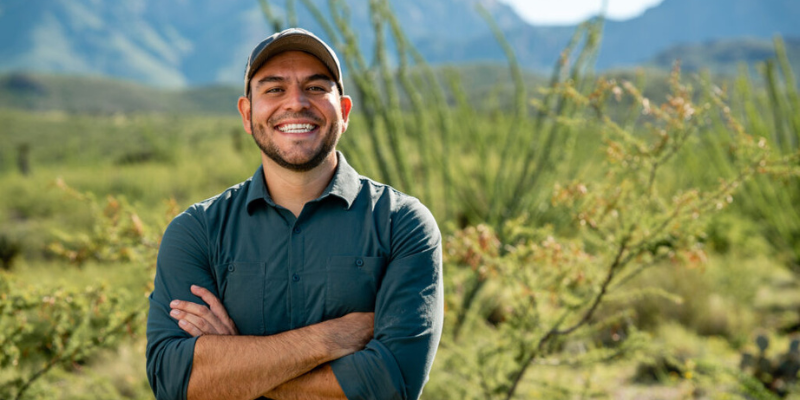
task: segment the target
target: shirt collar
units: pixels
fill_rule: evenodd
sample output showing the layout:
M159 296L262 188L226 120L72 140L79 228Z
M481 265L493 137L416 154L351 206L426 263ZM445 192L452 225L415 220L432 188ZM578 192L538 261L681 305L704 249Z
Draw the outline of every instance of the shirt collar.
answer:
M330 195L336 196L344 200L347 204L348 209L352 206L361 188L361 182L359 174L348 164L343 154L339 151L337 151L338 162L337 169L331 181L318 200L326 197Z
M330 196L335 196L344 200L347 204L348 209L351 207L357 196L360 189L361 182L358 174L347 162L343 154L337 150L338 166L329 184L317 200L318 201ZM265 180L262 164L257 170L251 179L250 187L247 195L247 199L246 203L248 212L252 212L253 203L256 201L264 201L269 205L275 207L276 205L269 194Z

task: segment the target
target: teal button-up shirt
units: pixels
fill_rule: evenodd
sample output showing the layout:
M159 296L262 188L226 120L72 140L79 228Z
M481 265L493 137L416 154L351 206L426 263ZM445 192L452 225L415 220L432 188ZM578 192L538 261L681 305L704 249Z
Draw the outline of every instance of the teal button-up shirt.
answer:
M363 350L331 362L332 370L348 398L381 399L417 399L427 379L440 337L443 317L443 298L441 268L441 237L432 214L416 199L357 174L338 152L338 166L331 182L319 198L306 204L298 217L272 201L261 168L248 180L212 198L194 205L173 220L164 234L158 256L154 290L150 297L150 307L147 325L147 374L156 397L160 399L185 399L192 366L195 339L183 331L169 315L169 301L179 299L205 304L189 291L192 283L207 288L221 300L242 335L270 335L306 326L354 312L375 311L374 337Z

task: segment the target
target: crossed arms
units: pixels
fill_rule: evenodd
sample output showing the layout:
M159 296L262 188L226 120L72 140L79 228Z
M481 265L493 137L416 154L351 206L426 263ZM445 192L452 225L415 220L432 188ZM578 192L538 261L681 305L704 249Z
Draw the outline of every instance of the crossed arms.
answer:
M278 399L327 399L346 398L327 362L334 360L363 349L373 335L373 313L352 313L342 317L306 327L270 336L239 336L235 326L220 301L209 291L198 286L191 286L192 293L201 298L208 306L177 300L170 303L172 310L169 314L179 321L180 328L195 337L205 336L197 340L194 352L193 370L190 378L187 397L191 399L251 399L262 396Z

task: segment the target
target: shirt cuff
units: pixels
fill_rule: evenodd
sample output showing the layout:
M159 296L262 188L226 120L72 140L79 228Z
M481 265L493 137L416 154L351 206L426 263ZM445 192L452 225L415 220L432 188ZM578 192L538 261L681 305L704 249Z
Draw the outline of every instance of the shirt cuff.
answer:
M186 399L189 381L191 374L195 343L198 337L169 339L164 341L148 363L148 377L156 399Z
M373 339L367 344L366 348L360 351L330 362L331 367L338 382L346 396L349 400L360 399L406 399L406 394L404 382L401 371L392 353L378 340Z

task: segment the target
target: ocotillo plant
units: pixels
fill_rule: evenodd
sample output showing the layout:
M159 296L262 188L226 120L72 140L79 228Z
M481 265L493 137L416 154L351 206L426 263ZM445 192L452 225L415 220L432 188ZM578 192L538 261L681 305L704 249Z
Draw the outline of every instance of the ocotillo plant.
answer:
M797 85L781 39L775 38L776 59L767 61L761 68L766 91L760 90L754 83L747 69L742 69L736 81L733 93L728 95L730 107L726 112L734 114L741 123L741 128L753 135L763 138L773 151L785 159L786 163L797 165L800 159L800 104L797 91ZM744 185L737 207L755 219L764 222L759 224L774 247L785 256L785 264L800 272L800 210L797 206L800 201L800 177L789 169L767 176L759 176ZM709 158L714 161L708 164L715 175L731 176L735 171L738 160L730 155L732 143L730 136L724 134L724 113L713 115L715 128L702 137L704 146L695 154L699 158ZM706 96L711 98L716 90L711 84L706 86Z

